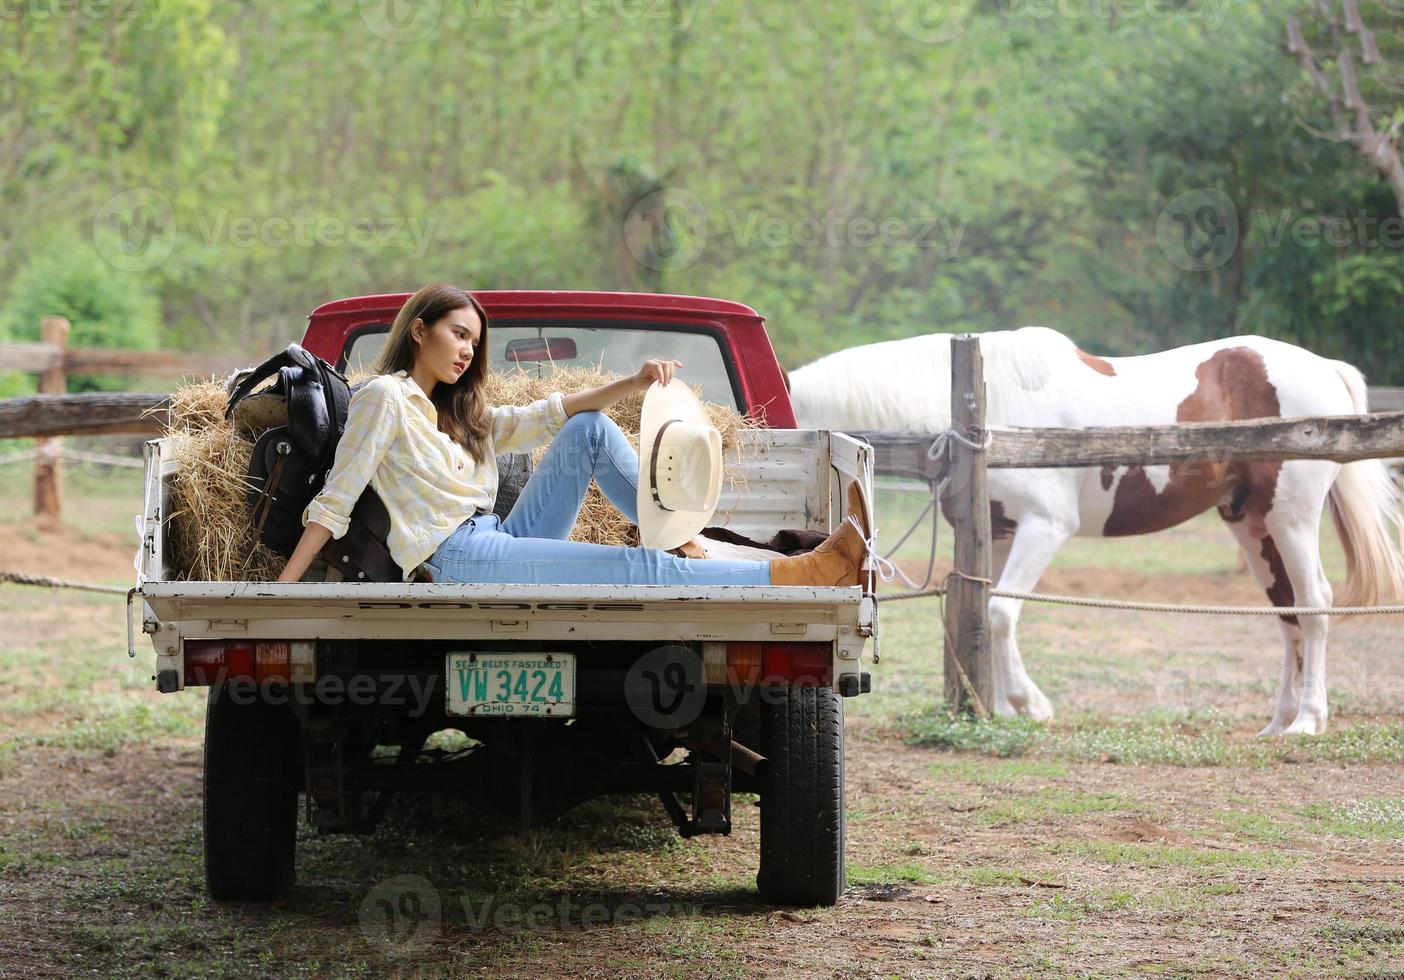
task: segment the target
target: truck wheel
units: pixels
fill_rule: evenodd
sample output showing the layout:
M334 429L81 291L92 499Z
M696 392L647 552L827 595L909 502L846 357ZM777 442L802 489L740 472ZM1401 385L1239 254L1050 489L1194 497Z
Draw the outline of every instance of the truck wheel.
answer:
M829 688L793 688L768 693L775 702L761 705L761 753L769 760L769 771L761 781L760 818L760 862L757 882L762 898L770 903L807 906L834 905L845 886L844 760L842 700Z
M211 897L217 900L267 901L288 895L294 883L299 773L295 772L301 730L287 705L266 703L251 686L231 693L226 685L212 687L208 704L204 753L204 837L207 886Z

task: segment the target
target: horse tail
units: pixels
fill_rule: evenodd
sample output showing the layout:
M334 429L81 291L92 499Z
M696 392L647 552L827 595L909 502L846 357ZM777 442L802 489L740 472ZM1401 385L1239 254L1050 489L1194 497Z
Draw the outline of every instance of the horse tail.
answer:
M1329 493L1330 513L1345 553L1347 572L1345 591L1336 604L1342 606L1364 606L1394 601L1404 596L1404 559L1396 535L1396 528L1400 521L1400 493L1382 459L1352 461L1343 465ZM1355 414L1368 412L1368 397L1364 376L1351 365L1337 361L1333 365L1349 393Z

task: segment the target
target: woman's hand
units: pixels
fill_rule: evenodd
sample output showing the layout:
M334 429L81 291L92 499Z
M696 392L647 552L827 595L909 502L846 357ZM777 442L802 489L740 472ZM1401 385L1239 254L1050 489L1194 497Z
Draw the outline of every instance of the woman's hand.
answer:
M279 576L275 581L282 583L299 581L321 549L332 538L332 532L324 526L313 521L307 524L292 555Z
M683 366L679 361L667 359L649 359L635 375L623 377L600 387L564 395L563 404L568 417L586 411L603 411L621 399L635 392L647 389L655 382L666 385L671 381L677 370Z
M655 381L665 386L671 381L677 370L683 366L680 361L665 359L648 359L633 378L634 385L639 390L645 390L652 385Z

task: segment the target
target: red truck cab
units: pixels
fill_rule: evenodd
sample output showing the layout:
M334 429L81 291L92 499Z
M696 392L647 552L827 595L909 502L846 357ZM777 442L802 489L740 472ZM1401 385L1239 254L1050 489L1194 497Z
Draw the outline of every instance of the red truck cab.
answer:
M567 348L577 354L569 363L597 366L620 373L632 373L647 355L664 353L662 344L650 345L649 331L667 330L667 353L685 364L680 377L702 387L706 400L728 405L775 428L797 427L782 372L766 332L763 317L744 304L712 298L643 293L537 290L485 290L473 292L490 317L489 355L491 369L543 360L547 350L559 357L560 344L537 348L544 353L535 355L526 347L509 348L546 335L571 342ZM342 370L367 369L408 293L390 293L342 299L322 305L311 313L302 346Z

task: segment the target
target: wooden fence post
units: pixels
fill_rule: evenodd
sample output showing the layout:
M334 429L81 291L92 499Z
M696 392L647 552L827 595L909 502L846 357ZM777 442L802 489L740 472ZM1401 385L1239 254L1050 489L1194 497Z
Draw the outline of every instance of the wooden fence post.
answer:
M33 510L36 521L42 528L56 526L60 518L62 501L61 472L61 438L54 437L37 439L34 476ZM71 328L69 323L64 317L44 317L41 324L41 342L58 346L61 351L66 348ZM62 394L66 392L65 366L61 356L57 363L40 373L39 390L40 394Z
M992 705L992 679L990 650L989 607L992 567L991 523L985 453L952 438L950 480L946 490L948 507L954 530L954 567L945 604L945 695L952 711L972 711L980 717L989 717ZM984 434L986 401L982 357L977 336L963 335L951 339L951 427L972 441L979 442Z

